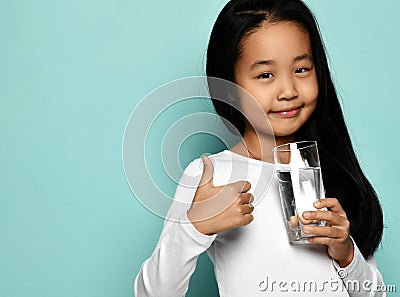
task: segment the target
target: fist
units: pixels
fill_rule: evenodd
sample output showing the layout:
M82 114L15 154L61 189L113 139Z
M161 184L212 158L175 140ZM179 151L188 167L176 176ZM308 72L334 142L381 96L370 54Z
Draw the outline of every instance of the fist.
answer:
M196 190L191 207L187 213L188 218L198 231L206 235L210 235L248 224L253 221L253 214L254 207L251 203L254 199L253 195L247 192L251 189L251 184L247 181L239 181L225 185L216 187L213 183L213 176L214 168L212 162L207 156L203 156L202 159L204 166L200 182Z

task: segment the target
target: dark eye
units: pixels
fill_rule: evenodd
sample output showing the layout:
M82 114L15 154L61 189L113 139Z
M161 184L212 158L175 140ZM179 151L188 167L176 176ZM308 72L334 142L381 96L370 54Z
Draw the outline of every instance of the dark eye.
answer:
M256 78L260 79L267 79L273 77L272 73L263 73Z
M304 68L303 67L296 69L296 71L294 72L299 73L304 73L310 70L309 68Z

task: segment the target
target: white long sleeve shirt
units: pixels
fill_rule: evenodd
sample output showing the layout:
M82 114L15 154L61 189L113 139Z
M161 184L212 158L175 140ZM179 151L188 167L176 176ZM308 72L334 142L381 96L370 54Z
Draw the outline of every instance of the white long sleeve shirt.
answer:
M252 185L250 191L254 196L254 219L250 224L210 236L200 233L190 222L187 217L187 212L192 201L203 171L203 164L200 158L191 162L185 170L176 190L174 200L168 212L160 238L150 258L143 263L134 283L135 296L180 297L186 294L191 276L196 266L198 256L206 251L213 263L220 297L290 296L386 296L384 292L377 292L384 283L373 256L365 260L354 242L354 256L352 261L346 268L340 268L336 262L330 258L325 245L294 246L289 243L287 235L280 202L277 180L274 173L274 164L248 158L227 150L219 153L209 156L214 165L214 185L219 186L241 180L248 180Z

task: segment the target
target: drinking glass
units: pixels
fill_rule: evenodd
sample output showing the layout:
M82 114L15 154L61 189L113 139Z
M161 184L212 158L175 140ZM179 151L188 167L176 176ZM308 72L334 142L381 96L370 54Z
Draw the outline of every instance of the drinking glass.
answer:
M275 170L278 180L281 203L286 227L290 243L295 244L308 244L307 238L315 235L302 233L302 227L305 224L317 226L325 226L325 221L307 221L301 216L304 211L318 210L312 205L315 201L325 196L323 188L320 164L317 145L317 141L302 141L298 142L289 143L278 146L273 149L275 165Z

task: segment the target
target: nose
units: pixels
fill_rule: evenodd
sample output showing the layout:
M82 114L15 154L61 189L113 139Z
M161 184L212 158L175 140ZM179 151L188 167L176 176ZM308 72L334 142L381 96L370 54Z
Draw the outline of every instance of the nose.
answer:
M292 100L298 97L298 95L299 95L294 82L292 78L291 78L286 77L281 79L280 84L278 95L278 98L277 98L279 101L284 100Z

